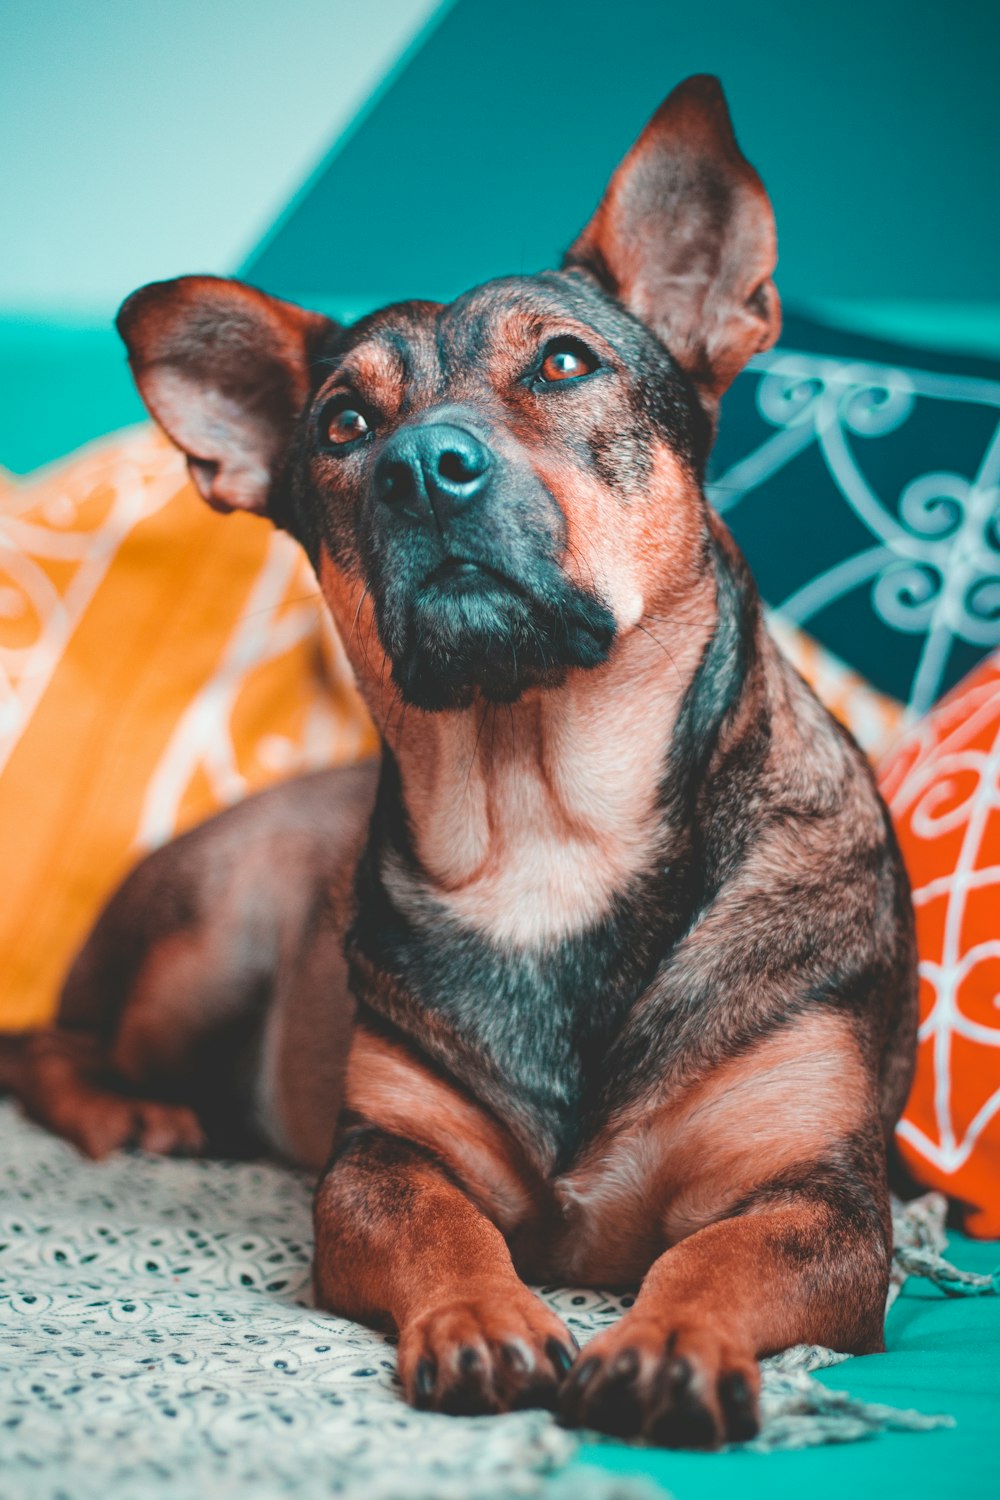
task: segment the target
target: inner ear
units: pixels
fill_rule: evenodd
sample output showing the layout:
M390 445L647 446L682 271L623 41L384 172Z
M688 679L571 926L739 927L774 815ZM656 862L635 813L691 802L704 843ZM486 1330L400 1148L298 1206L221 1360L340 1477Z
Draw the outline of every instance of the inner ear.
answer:
M616 172L597 211L565 257L564 267L585 269L653 330L695 382L710 410L752 354L773 345L780 331L780 303L771 277L778 257L773 213L761 180L739 149L719 80L704 75L689 78L668 96Z
M335 325L324 317L267 295L241 282L208 276L191 276L147 285L128 298L118 314L117 328L127 347L131 371L149 412L187 456L191 476L204 498L216 509L265 512L274 481L288 448L294 424L306 404L313 381L313 366Z

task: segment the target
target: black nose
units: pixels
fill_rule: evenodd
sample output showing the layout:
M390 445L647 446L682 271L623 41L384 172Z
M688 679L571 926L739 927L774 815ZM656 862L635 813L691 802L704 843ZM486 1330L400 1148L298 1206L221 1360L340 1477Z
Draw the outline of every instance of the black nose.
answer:
M443 528L448 518L480 495L488 485L491 460L488 450L464 428L441 423L404 428L390 438L378 460L374 475L375 495L378 500L416 520Z

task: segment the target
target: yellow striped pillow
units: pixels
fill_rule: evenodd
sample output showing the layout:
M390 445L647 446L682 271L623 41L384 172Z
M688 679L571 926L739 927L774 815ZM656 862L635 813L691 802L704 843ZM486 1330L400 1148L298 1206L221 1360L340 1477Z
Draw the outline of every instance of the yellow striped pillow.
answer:
M256 518L213 514L189 484L182 457L153 428L139 428L93 446L21 485L6 477L0 485L0 1029L36 1025L50 1017L64 970L107 893L141 853L249 792L297 771L356 759L375 748L375 735L324 614L313 574L294 542Z

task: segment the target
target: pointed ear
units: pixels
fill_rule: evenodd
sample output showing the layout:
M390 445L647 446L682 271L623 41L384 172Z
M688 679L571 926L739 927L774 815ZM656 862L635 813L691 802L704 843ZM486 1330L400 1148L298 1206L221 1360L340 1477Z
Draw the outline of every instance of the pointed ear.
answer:
M265 512L271 487L311 387L310 365L333 326L326 318L269 296L240 282L208 276L191 276L144 286L127 299L118 313L117 328L127 348L131 370L147 409L185 454L192 477L202 496L216 509Z
M710 410L752 354L773 345L780 331L780 303L772 278L777 256L773 212L759 176L739 151L719 81L709 76L695 76L680 84L663 103L616 172L595 215L568 253L564 265L588 270L654 332L693 379Z

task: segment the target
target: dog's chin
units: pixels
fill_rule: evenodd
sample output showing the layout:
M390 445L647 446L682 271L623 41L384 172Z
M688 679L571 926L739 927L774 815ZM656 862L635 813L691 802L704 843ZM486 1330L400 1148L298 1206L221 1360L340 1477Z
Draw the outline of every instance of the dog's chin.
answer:
M406 626L392 656L394 680L404 701L428 712L467 708L479 694L488 703L511 704L531 689L557 687L571 668L594 668L607 659L615 636L615 619L601 600L566 583L549 596L537 595L484 569L468 570L432 578L419 589L408 610Z

